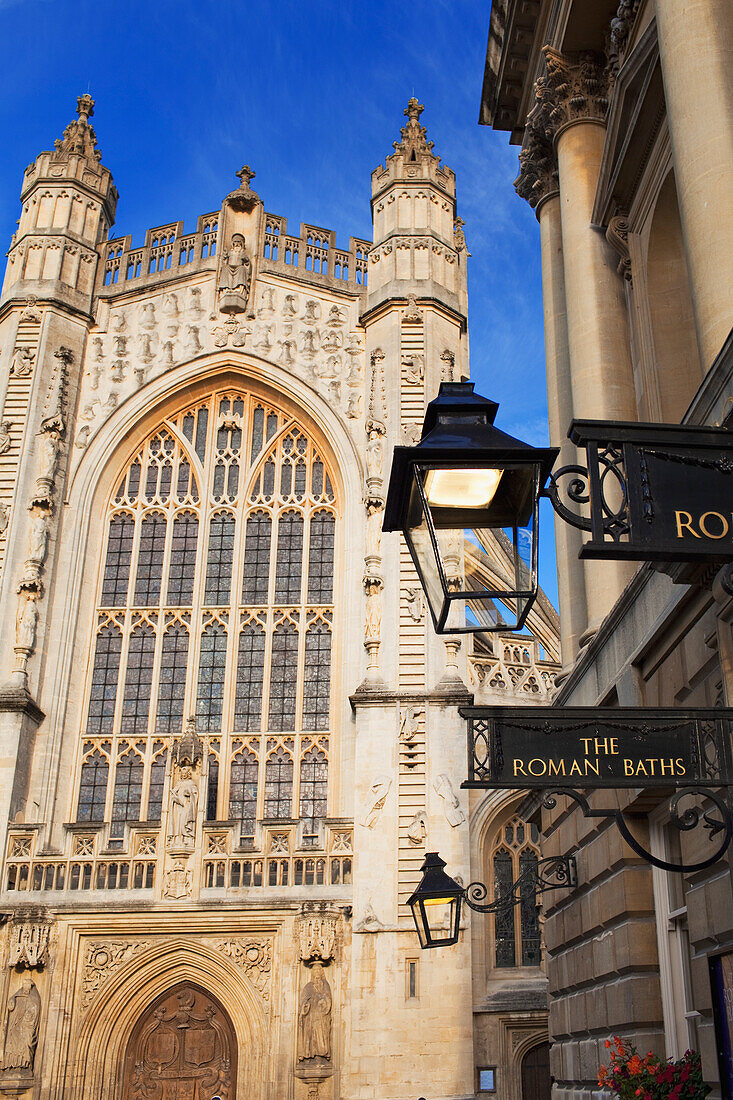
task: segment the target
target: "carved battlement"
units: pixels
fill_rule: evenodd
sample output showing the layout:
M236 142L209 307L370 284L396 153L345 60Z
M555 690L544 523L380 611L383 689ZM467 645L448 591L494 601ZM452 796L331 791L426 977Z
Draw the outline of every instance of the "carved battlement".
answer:
M181 221L149 229L142 247L132 248L132 236L113 239L105 244L100 289L130 284L143 285L177 277L184 273L213 270L216 253L220 211L199 216L195 233L184 234ZM366 287L368 255L372 242L350 237L348 250L337 248L335 232L301 222L299 236L288 235L286 217L265 213L260 262L261 270L290 273L295 270L299 279L331 287L344 285L352 289Z
M522 637L515 634L494 635L492 641L494 651L492 655L481 653L469 654L469 671L476 693L476 702L482 702L487 695L518 699L528 703L534 702L546 704L554 688L555 679L561 668L559 663L540 657L540 643L535 637Z

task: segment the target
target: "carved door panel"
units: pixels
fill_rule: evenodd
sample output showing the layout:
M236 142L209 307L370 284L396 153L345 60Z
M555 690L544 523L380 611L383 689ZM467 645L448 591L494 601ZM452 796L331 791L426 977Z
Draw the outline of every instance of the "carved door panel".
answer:
M218 1001L192 983L182 983L165 993L146 1009L133 1030L127 1049L121 1095L123 1100L235 1100L236 1060L236 1041L230 1020Z

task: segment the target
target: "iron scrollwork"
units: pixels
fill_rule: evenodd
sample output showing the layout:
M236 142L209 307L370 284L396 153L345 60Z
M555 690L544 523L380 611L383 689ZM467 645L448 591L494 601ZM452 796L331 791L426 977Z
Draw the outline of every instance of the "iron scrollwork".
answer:
M551 889L577 886L577 872L574 858L570 856L556 856L541 859L535 864L525 869L507 891L495 898L494 902L484 902L489 893L486 885L477 881L471 882L465 889L463 897L465 902L472 910L483 913L499 912L525 901L528 894Z
M586 797L578 790L563 787L542 791L542 806L551 810L557 806L557 796L563 795L573 800L580 808L585 818L612 819L626 842L645 861L665 871L689 874L703 870L720 860L727 850L733 838L733 813L724 794L705 787L688 787L677 790L670 798L669 809L671 823L681 831L690 831L702 823L711 841L721 834L714 852L705 859L694 863L676 863L668 861L648 851L630 829L626 818L646 816L610 807L592 807ZM681 809L681 800L687 798L705 799L713 803L713 807L706 807L695 804ZM716 810L720 816L713 816Z
M607 441L603 444L590 443L587 447L587 466L571 464L552 472L540 495L549 499L555 512L566 522L578 529L593 533L596 540L618 542L629 533L629 494L622 447ZM590 516L581 515L566 504L563 497L573 504L590 507Z

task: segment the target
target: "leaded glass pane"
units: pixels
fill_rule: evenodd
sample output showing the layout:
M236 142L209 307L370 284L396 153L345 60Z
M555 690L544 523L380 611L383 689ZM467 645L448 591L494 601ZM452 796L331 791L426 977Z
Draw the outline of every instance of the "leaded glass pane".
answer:
M234 547L235 525L235 517L227 513L215 515L210 522L205 594L204 601L207 605L220 606L229 604Z
M155 635L152 627L146 625L134 630L130 638L128 653L127 670L123 695L121 728L123 733L147 733L155 647Z
M240 834L242 838L253 838L255 833L259 766L257 756L248 749L242 749L233 756L231 768L229 808L229 818L240 821Z
M327 730L329 721L330 690L331 632L326 624L319 622L308 627L305 642L305 681L303 687L303 728L307 730Z
M495 914L494 920L496 963L496 967L512 967L516 965L514 921L514 907L511 903L500 908ZM494 855L493 865L495 898L509 893L513 884L512 869L512 859L509 852L501 850Z
M263 628L257 624L250 623L243 628L240 634L237 670L234 728L239 731L259 730L261 725L265 651L265 634Z
M520 910L521 932L522 966L539 966L541 954L539 916L537 901L536 876L531 873L536 871L538 860L537 855L531 849L525 849L519 856L519 870L520 876L528 872L528 880L521 886L519 912Z
M278 523L275 588L275 601L279 604L300 604L303 548L303 517L299 512L287 511L280 516Z
M328 763L325 753L314 748L304 754L300 766L300 805L299 816L303 822L306 836L317 834L319 822L327 815L327 793Z
M77 820L81 822L95 822L104 820L107 787L109 771L109 763L105 756L98 750L94 750L85 760L82 766L77 814Z
M334 547L335 521L333 514L320 510L311 517L310 526L308 582L308 602L318 604L328 604L332 602L333 596Z
M164 785L167 757L167 750L163 750L154 758L150 771L149 790L147 808L147 821L152 822L159 822L161 817Z
M209 753L208 760L207 804L206 816L208 821L212 821L217 820L219 767L218 759L214 753Z
M247 518L246 529L242 597L242 603L249 606L265 604L268 598L272 526L270 517L265 511L255 511Z
M293 775L293 759L283 748L279 748L267 758L265 773L265 796L264 819L289 819L291 815Z
M189 636L185 627L181 624L171 624L163 635L156 721L156 729L158 733L175 732L181 729L183 721Z
M294 730L295 724L298 652L298 633L291 623L283 623L275 631L272 641L272 655L270 689L269 718L268 728L272 730Z
M142 795L143 769L143 762L137 753L131 750L123 755L116 765L111 818L112 822L110 834L117 837L123 836L125 821L139 821Z
M225 628L219 622L206 626L201 638L197 706L198 728L205 731L217 731L221 729L226 659L227 637Z
M129 514L114 516L110 521L101 599L102 607L125 606L127 600L134 535L134 518Z
M121 631L112 626L105 626L99 633L97 638L92 676L87 726L88 733L111 733L113 728L122 643Z
M198 537L198 518L193 512L185 512L176 516L173 523L167 597L167 603L171 606L191 606L194 587Z
M159 512L147 514L142 521L139 540L138 562L135 586L134 605L145 607L157 606L160 601L162 574L165 546L166 516Z

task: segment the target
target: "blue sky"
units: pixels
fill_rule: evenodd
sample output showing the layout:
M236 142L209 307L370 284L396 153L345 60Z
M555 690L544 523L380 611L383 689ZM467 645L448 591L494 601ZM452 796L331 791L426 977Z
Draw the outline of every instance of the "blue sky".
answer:
M182 219L190 231L198 215L215 209L238 182L233 174L245 161L257 171L255 186L269 211L286 216L291 227L305 221L336 230L339 245L351 235L370 238L370 172L393 150L408 97L415 94L426 107L422 119L439 155L456 172L459 204L470 252L469 280L471 369L477 390L500 402L497 426L537 445L547 441L538 227L533 212L513 191L518 155L507 136L477 125L490 6L488 0L269 0L133 0L0 0L0 32L5 43L0 81L0 112L6 152L0 163L0 238L8 243L18 215L18 194L24 167L53 142L73 116L77 97L88 89L96 100L94 123L105 165L111 169L120 195L115 236L131 233L139 244L147 227ZM554 602L556 590L551 515L543 514L541 582Z

